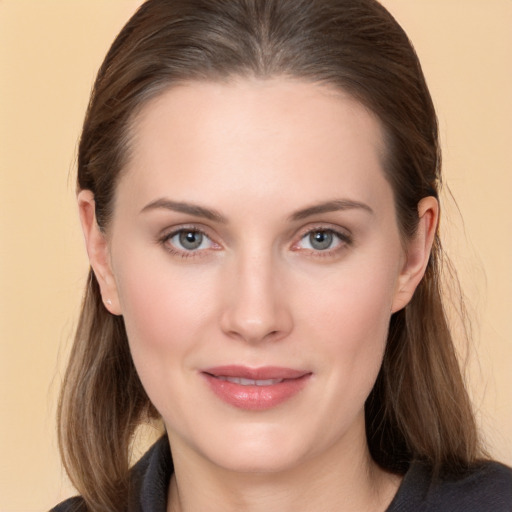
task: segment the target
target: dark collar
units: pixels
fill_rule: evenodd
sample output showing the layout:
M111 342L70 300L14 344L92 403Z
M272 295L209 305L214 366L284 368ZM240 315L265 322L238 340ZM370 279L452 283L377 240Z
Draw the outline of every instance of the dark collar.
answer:
M512 469L495 462L485 462L471 470L464 476L457 476L434 479L428 467L420 462L412 462L397 493L386 512L438 512L442 511L459 512L509 512L512 508ZM166 512L169 483L174 469L168 439L164 434L137 463L132 470L132 500L128 512Z

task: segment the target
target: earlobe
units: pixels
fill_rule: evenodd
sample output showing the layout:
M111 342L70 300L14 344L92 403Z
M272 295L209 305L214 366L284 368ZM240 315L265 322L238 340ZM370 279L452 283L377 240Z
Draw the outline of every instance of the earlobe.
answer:
M419 220L416 233L412 239L408 243L405 261L398 279L397 288L393 302L392 313L398 311L406 306L411 299L425 272L430 256L431 251L437 228L439 216L439 204L436 198L429 196L422 199L418 204L418 212Z
M116 315L120 315L121 313L117 290L113 272L112 272L108 242L106 237L99 227L96 219L95 210L95 202L93 193L89 190L83 190L78 193L77 199L79 211L79 215L86 246L89 261L100 287L104 305L109 312Z

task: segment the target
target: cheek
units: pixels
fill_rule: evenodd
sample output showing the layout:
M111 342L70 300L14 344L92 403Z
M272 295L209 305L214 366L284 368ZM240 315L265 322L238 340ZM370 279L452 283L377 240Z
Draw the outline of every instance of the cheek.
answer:
M326 281L324 286L304 295L301 309L304 313L302 317L302 323L307 326L309 337L319 344L329 357L322 364L328 364L333 378L337 381L337 385L348 393L355 393L358 388L365 397L369 393L380 368L386 344L392 305L396 286L396 273L383 271L370 271L370 266L331 276Z
M195 354L200 350L211 329L215 291L212 275L208 276L196 270L192 272L186 269L170 269L168 264L154 262L150 265L144 260L133 255L117 268L117 279L119 295L131 353L135 367L144 388L154 406L170 424L182 424L188 418L187 407L195 399L187 391L193 383ZM190 425L184 429L192 429Z
M398 273L392 270L388 271L382 268L372 269L370 265L351 267L325 277L321 282L317 282L317 286L306 286L302 301L303 319L309 319L330 338L327 333L334 335L333 343L340 339L359 347L362 340L366 340L366 344L371 344L373 339L372 333L381 333L387 330L391 314L393 301L396 291Z
M175 359L176 354L192 350L199 338L198 333L202 331L208 318L211 318L216 290L212 277L199 269L180 268L171 268L165 257L154 260L133 254L129 259L125 258L116 269L116 273L119 298L130 345L136 364L156 364L163 359Z

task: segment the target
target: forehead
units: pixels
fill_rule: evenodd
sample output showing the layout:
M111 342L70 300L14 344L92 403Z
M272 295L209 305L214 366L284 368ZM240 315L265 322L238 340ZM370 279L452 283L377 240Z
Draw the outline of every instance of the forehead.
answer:
M179 200L188 200L192 193L196 201L222 201L225 195L260 196L269 198L286 190L290 199L307 202L324 199L328 196L357 195L359 199L370 201L380 186L387 186L382 170L384 147L381 126L375 116L359 103L343 92L325 85L281 79L263 80L240 79L232 82L191 82L174 87L147 103L131 125L131 154L119 187L131 194L131 201L141 204L168 193Z

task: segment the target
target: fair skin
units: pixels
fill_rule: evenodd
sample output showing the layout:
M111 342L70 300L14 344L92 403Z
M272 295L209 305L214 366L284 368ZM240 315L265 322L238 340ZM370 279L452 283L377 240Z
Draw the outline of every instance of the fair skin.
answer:
M390 315L406 305L424 273L437 222L437 200L425 197L418 206L419 222L416 237L403 242L396 222L393 194L381 168L385 150L378 120L353 99L327 86L283 79L261 80L238 79L227 83L195 82L174 87L146 105L134 123L131 156L117 188L113 217L105 235L99 230L94 217L94 198L90 191L79 192L78 200L89 256L109 311L124 318L134 363L150 399L162 415L172 447L175 470L169 489L169 511L384 511L401 481L376 467L369 454L365 435L364 404L377 376L384 352ZM237 371L251 382L231 379ZM283 381L280 377L283 370L294 373Z

